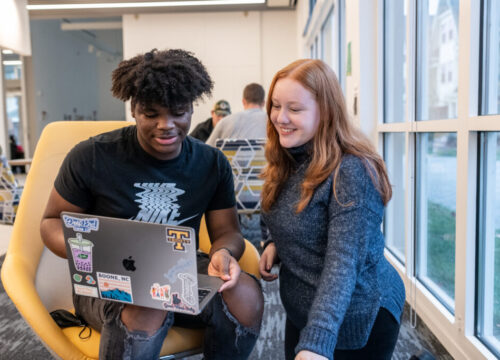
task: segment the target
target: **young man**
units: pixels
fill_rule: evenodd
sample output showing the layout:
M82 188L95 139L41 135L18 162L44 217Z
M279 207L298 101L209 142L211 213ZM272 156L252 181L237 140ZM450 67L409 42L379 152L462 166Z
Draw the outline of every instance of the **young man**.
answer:
M231 114L230 105L226 100L220 100L215 103L214 107L211 111L211 117L196 126L194 130L189 135L200 140L204 142L208 139L217 123L226 116Z
M56 254L65 258L66 254L61 222L59 218L61 211L70 211L159 223L190 226L198 232L202 215L205 215L212 246L209 257L198 257L198 270L225 280L219 293L198 317L175 316L176 325L188 322L207 326L204 353L206 359L247 359L257 339L263 308L263 297L257 281L240 270L237 261L244 251L244 244L239 228L235 204L231 168L221 153L187 136L193 110L192 103L204 95L209 95L213 86L212 80L199 60L183 50L153 51L121 62L112 75L112 91L114 96L124 101L131 99L132 116L136 119L136 125L105 133L82 142L73 148L64 161L54 184L41 224L41 234L46 246ZM86 320L90 326L101 332L100 359L157 359L164 339L174 321L174 313L74 295L74 303L77 314Z
M218 123L205 143L214 147L217 139L246 139L266 138L267 115L263 108L265 104L265 92L262 86L256 83L251 83L244 88L242 100L244 111L227 116Z

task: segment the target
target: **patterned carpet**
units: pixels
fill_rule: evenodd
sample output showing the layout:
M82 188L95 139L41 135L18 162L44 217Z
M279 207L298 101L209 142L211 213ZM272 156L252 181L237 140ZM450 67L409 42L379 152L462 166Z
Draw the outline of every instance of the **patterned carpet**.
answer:
M51 356L19 314L5 292L2 284L0 282L0 360L50 359ZM279 360L284 358L283 351L285 316L278 293L278 280L271 283L262 282L265 301L264 316L260 336L249 360ZM416 329L411 328L409 321L409 307L406 305L399 337L393 359L398 360L407 360L414 354L423 349L428 349L438 359L448 360L452 358L419 318ZM258 246L260 242L260 235L258 225L258 217L252 219L242 218L242 231L245 237ZM195 360L202 359L201 355L189 357L189 360ZM0 269L3 262L4 256L0 256Z

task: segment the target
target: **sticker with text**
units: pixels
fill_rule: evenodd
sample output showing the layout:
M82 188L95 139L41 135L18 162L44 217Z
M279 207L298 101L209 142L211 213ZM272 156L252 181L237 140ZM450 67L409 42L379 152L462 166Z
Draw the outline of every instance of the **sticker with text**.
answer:
M172 303L171 308L172 308L180 312L182 312L192 314L196 313L195 309L192 307L188 305L184 304L179 295L176 291L175 293L172 293Z
M75 294L84 296L88 296L98 298L98 294L97 289L96 287L86 286L87 285L74 284L74 288Z
M167 226L166 231L166 241L173 244L173 250L186 252L185 245L191 244L190 231L178 229L168 228Z
M63 220L64 224L67 228L71 228L75 231L80 232L84 232L88 233L92 231L97 231L99 228L99 219L95 218L82 218L84 219L74 217L67 215L63 215Z
M155 283L151 286L150 293L151 295L153 300L157 300L166 302L167 304L171 304L170 285L166 285L160 286L160 284L156 283Z
M132 291L131 284L131 278L128 276L113 274L97 272L97 278L98 286L101 298L106 299L114 300L129 303L133 303Z
M93 269L92 260L92 249L94 245L91 241L82 238L82 233L77 233L75 238L69 238L68 241L71 251L74 264L77 271L92 273Z

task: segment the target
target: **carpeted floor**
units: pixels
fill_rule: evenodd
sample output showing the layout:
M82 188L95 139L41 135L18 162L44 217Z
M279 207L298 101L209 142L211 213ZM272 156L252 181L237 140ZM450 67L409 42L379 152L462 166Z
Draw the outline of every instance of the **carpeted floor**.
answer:
M2 284L0 282L0 360L50 359L51 356L19 314L5 292ZM284 358L283 351L285 316L279 297L278 289L279 285L278 280L271 283L262 282L265 301L264 316L260 336L249 360L279 360ZM425 348L429 350L438 359L448 360L452 358L419 318L416 330L409 325L409 309L406 305L399 337L393 359L398 360L408 360L412 355ZM257 216L252 219L242 218L242 231L245 237L258 246L260 242L260 235ZM203 358L198 354L188 360L197 360ZM4 256L0 256L0 269L3 262Z

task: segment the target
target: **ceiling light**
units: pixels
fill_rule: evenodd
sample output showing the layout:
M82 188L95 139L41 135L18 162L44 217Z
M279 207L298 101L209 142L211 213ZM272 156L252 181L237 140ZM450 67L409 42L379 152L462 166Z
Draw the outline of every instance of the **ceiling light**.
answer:
M63 10L86 9L124 8L164 7L172 7L195 6L233 5L258 4L264 4L266 0L188 0L184 1L174 1L152 2L137 2L115 3L93 3L71 4L56 4L34 5L28 5L25 7L29 10Z
M15 53L11 50L6 49L2 50L2 53L6 55L10 54L14 54Z
M6 60L2 62L4 63L2 64L7 65L22 65L22 61L20 60Z

